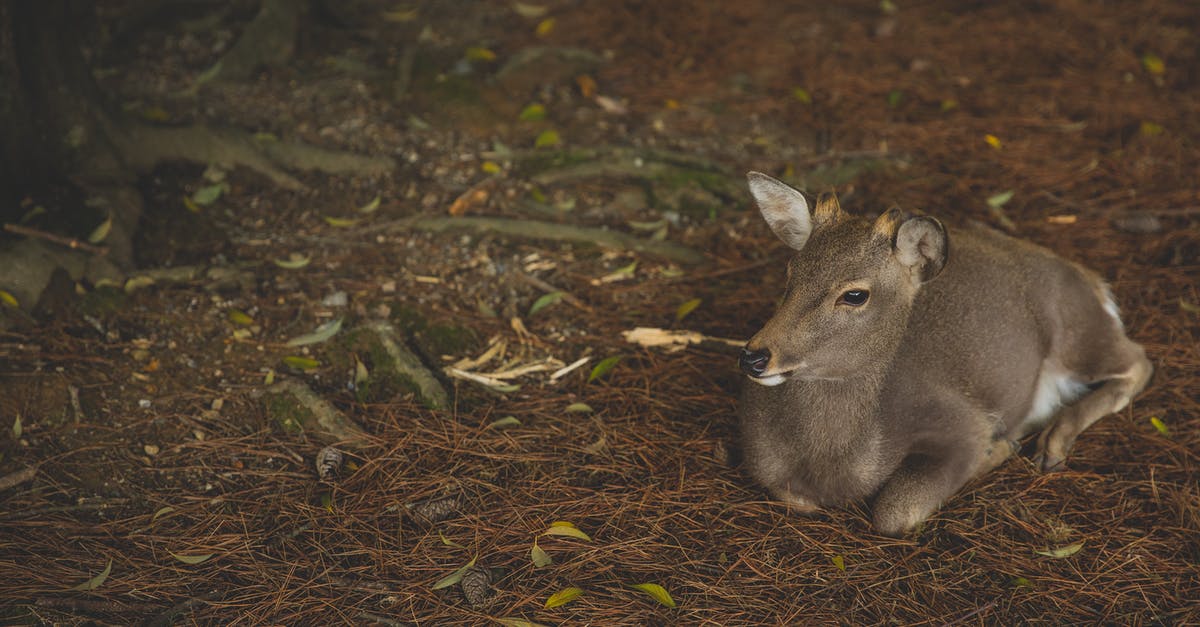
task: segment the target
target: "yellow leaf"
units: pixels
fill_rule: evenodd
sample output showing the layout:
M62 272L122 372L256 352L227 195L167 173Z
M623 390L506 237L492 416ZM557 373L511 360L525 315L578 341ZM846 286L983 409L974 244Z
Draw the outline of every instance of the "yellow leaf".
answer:
M552 17L542 19L535 28L535 34L539 37L546 37L553 31L556 24L556 19Z
M1197 305L1185 300L1180 296L1178 300L1180 308L1184 311L1191 313L1200 313L1200 306Z
M368 214L372 213L378 209L381 203L381 196L377 194L373 200L357 209L358 212L364 214Z
M1169 437L1170 433L1168 428L1162 420L1156 416L1152 416L1149 420L1150 422L1156 429L1161 435Z
M144 108L139 111L140 116L147 121L156 122L167 122L170 118L169 114L163 109L160 107L152 106Z
M1000 149L1002 144L1000 139L994 135L990 134L985 134L984 140L988 145L995 149Z
M183 202L184 206L190 211L194 213L200 213L202 210L200 206L188 196L183 196Z
M291 253L287 259L274 259L273 263L278 266L285 269L299 269L311 264L311 257L302 255L298 253Z
M521 16L529 19L533 19L541 17L549 10L546 7L538 5L517 2L513 3L513 9Z
M574 403L569 405L568 405L564 411L568 413L590 413L594 411L590 406L585 403Z
M5 290L0 290L0 302L7 306L14 308L19 308L19 302L12 294Z
M537 137L534 144L535 148L551 147L559 145L561 143L561 139L559 133L552 129L548 129L541 132Z
M1142 56L1142 63L1147 72L1153 75L1158 76L1165 73L1165 62L1159 57L1152 53L1147 53Z
M1139 128L1139 132L1145 136L1156 136L1163 133L1164 129L1161 125L1150 121L1141 121Z
M163 516L176 510L173 506L165 506L158 510L153 514L151 522L155 521L162 516Z
M334 227L343 228L354 226L358 221L357 219L332 217L330 216L325 216L324 219L329 225Z
M843 556L839 555L834 555L831 559L832 564L840 571L845 571L845 565Z
M634 584L632 587L645 593L662 605L671 608L677 607L677 605L667 590L658 584L650 583Z
M664 102L664 107L670 110L674 110L679 109L681 105L677 100L673 99L666 99Z
M320 366L320 362L314 359L298 356L285 356L282 360L285 365L299 370L306 371L315 369Z
M576 77L575 81L580 90L581 95L586 98L591 98L596 94L598 87L596 80L588 74L583 74Z
M228 313L228 317L231 322L240 326L251 326L254 322L253 318L239 309L230 309Z
M543 104L537 103L533 103L526 106L520 113L518 118L523 121L538 121L543 120L546 116L546 110Z
M698 298L693 298L681 304L677 309L675 315L676 321L681 321L702 303L702 299Z
M805 89L801 87L794 87L792 90L792 94L795 99L803 104L808 105L812 104L812 99L810 93Z
M334 513L333 502L333 497L331 493L327 492L321 494L321 501L322 507L330 513Z
M940 104L940 110L943 112L947 112L956 109L959 105L958 100L951 98L947 99L943 99Z
M496 163L492 161L484 161L481 165L481 170L486 173L491 174L496 174L501 172L501 167Z
M495 621L504 627L548 627L545 625L529 621L519 618L504 617L502 618L494 618Z
M545 609L552 609L570 603L582 595L584 591L580 588L576 587L569 587L555 593L548 597L544 605Z
M535 541L530 552L530 557L532 562L536 568L542 568L552 563L552 559Z
M580 530L573 524L567 521L555 521L540 535L546 535L572 537L586 541L592 541L592 537Z
M482 47L470 47L465 50L465 55L467 59L475 61L493 61L497 58L495 53L489 49Z
M475 565L477 558L472 558L467 564L433 584L432 589L436 590L448 587L457 584L462 578L465 573Z
M401 9L385 12L382 14L385 21L396 23L404 23L414 21L418 16L420 12L416 8L411 9Z
M444 545L459 548L465 549L466 547L445 537L441 531L438 531L439 538Z

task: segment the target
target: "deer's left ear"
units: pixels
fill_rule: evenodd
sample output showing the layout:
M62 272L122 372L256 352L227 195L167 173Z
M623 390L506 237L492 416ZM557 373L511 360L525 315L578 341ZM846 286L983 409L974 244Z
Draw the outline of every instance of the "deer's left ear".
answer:
M899 263L909 269L914 279L920 284L936 277L943 269L948 258L949 241L945 228L937 219L927 216L908 216L895 208L882 215L876 223L876 231L886 230L890 231L894 255Z

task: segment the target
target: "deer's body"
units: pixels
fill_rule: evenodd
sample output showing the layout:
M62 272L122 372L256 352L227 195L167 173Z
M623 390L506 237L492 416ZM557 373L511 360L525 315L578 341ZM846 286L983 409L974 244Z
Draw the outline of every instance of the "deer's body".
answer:
M780 309L746 347L742 367L759 385L747 385L740 405L747 469L778 497L803 510L874 498L874 524L885 534L903 533L922 521L971 478L1000 464L1013 452L1016 440L1049 422L1038 445L1045 469L1059 466L1079 433L1101 416L1122 409L1145 384L1152 370L1140 347L1126 337L1109 290L1096 275L1043 249L981 227L947 232L936 220L891 211L872 222L847 216L833 199L822 199L813 214L799 193L766 176L751 174L751 185L764 216L783 240L798 251L789 268L789 287Z

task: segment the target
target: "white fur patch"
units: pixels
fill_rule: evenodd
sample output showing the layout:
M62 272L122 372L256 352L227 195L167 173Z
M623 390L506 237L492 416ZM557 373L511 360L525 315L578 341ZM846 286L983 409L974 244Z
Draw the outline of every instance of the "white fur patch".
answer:
M1108 286L1104 286L1102 290L1103 297L1102 301L1102 305L1104 309L1116 322L1120 328L1124 329L1120 316L1119 308Z
M751 380L761 385L768 386L768 387L778 385L787 379L782 373L769 376L760 378L750 377Z
M1042 363L1042 367L1035 385L1034 394L1030 409L1021 424L1032 427L1039 427L1061 407L1072 402L1082 396L1088 389L1086 384L1077 380L1058 366L1047 361Z

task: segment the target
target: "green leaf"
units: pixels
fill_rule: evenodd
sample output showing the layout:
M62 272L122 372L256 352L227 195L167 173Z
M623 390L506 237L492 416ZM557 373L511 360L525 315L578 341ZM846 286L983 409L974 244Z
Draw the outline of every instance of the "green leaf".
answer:
M1160 434L1166 437L1170 437L1170 433L1169 429L1166 425L1160 418L1156 416L1152 416L1149 420L1150 422Z
M496 622L505 627L548 627L545 625L529 621L519 618L504 617L502 618L493 618Z
M535 148L551 147L559 145L561 143L561 139L559 133L552 129L548 129L541 132L537 137L534 144Z
M353 226L358 223L358 219L348 218L341 218L329 216L324 216L324 220L331 226L339 228L345 228Z
M548 11L547 7L543 6L518 2L513 2L513 10L523 17L530 19L540 18Z
M535 541L532 546L530 553L531 560L535 568L542 568L552 563L552 559Z
M0 302L9 307L15 308L19 308L19 301L9 292L5 290L0 290Z
M634 584L632 587L645 593L662 605L671 608L675 608L678 606L667 590L658 584L650 583Z
M226 191L228 184L224 183L218 183L197 189L191 196L191 200L196 204L202 206L207 206L212 204L219 199L223 192Z
M1044 551L1035 551L1036 554L1058 559L1069 557L1075 554L1083 547L1083 542L1077 543L1053 549L1049 549Z
M11 430L14 439L19 440L23 432L21 417L18 413L15 417Z
M78 591L90 591L99 588L105 581L111 572L112 564L112 559L110 558L105 568L102 572L83 583L73 587L71 590Z
M808 105L812 104L812 99L810 93L805 89L801 87L794 87L792 91L793 97L802 104Z
M373 200L357 209L358 213L365 214L369 214L375 212L379 207L381 203L381 196L377 194Z
M251 326L254 322L253 318L241 310L235 308L229 310L227 315L229 320L235 324L241 326Z
M1001 207L1010 201L1014 194L1014 190L1008 190L988 197L986 201L988 206L993 208L997 208Z
M159 518L176 510L173 506L164 506L158 510L153 514L151 522L155 522Z
M1178 300L1180 308L1184 311L1195 314L1200 314L1200 306L1197 305L1185 300L1180 296Z
M98 244L106 239L110 232L112 227L112 219L110 214L102 223L96 227L88 237L88 241L93 244Z
M534 302L530 308L529 315L532 316L543 309L549 306L557 303L561 301L563 297L563 292L559 291L555 291L543 295Z
M369 370L361 360L360 361L356 355L355 360L355 373L353 379L355 386L359 386L368 381L370 376Z
M278 266L285 269L299 269L311 264L311 257L302 255L298 253L291 253L287 260L279 259L274 259L273 263Z
M445 535L440 531L438 531L439 538L444 545L459 548L465 549L466 547L460 544L445 537Z
M169 552L173 557L182 563L192 565L199 564L206 561L214 556L214 553L199 555L182 555L171 552Z
M580 403L573 403L567 406L564 411L568 413L592 413L594 410L586 403L578 402Z
M487 429L501 429L514 426L519 426L522 424L520 420L515 417L510 415L494 421L487 425Z
M284 364L295 369L305 371L316 369L320 364L320 362L314 359L300 356L286 356L282 358Z
M682 320L699 306L703 301L699 298L693 298L681 304L677 309L675 315L675 320L678 322Z
M548 597L544 605L547 610L565 605L573 601L582 595L584 591L580 588L576 587L568 587L553 594Z
M442 589L459 583L465 573L475 565L477 558L473 558L469 562L452 573L434 583L431 589L436 590Z
M546 115L546 110L543 104L535 103L527 106L520 112L519 119L523 121L539 121L545 119Z
M904 92L901 90L892 90L886 95L887 103L890 108L896 108L902 103L904 96Z
M470 60L475 61L493 61L498 57L492 50L482 47L468 47L465 52L465 57Z
M898 10L897 5L891 0L881 0L880 5L880 9L884 14L891 15L895 14Z
M1032 582L1028 579L1024 577L1013 577L1010 582L1013 587L1022 588L1032 588L1033 586Z
M577 528L574 524L567 521L555 521L540 535L547 535L571 537L587 541L592 541L592 538L582 531Z
M840 571L844 572L846 570L845 568L844 557L840 555L836 555L831 558L832 564Z
M293 347L309 345L323 342L329 339L338 333L342 326L342 317L334 320L324 323L311 333L303 335L290 339L285 345L289 347Z
M1143 65L1147 72L1153 75L1158 76L1165 73L1165 63L1158 55L1151 53L1145 53L1141 59Z
M604 376L612 370L624 356L616 355L607 358L599 362L592 370L586 382L590 383L599 378Z

